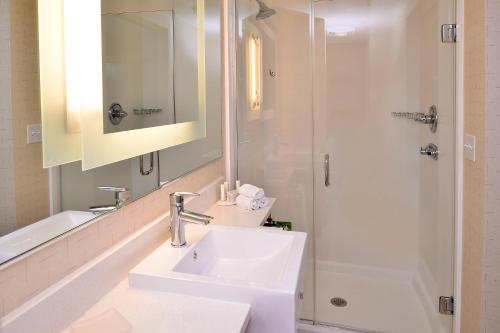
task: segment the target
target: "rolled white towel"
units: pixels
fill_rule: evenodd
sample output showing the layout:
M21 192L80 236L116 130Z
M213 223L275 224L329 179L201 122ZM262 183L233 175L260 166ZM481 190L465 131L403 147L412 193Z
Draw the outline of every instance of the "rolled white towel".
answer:
M243 195L250 198L256 199L260 199L265 197L265 193L264 190L260 188L253 185L247 184L243 184L245 185L240 186L239 190L238 190L240 195Z
M255 199L247 197L243 195L239 195L236 199L236 204L241 208L247 210L258 210L260 207L260 199Z
M268 205L269 201L266 197L259 199L259 209L264 208Z

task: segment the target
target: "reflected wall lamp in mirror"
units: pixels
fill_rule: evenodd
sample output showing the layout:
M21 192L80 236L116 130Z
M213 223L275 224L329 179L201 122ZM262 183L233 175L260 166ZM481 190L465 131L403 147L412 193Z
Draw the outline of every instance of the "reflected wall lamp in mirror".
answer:
M190 91L184 94L194 94L197 98L194 108L195 120L147 128L136 129L120 132L105 134L103 119L103 68L101 10L101 0L38 0L38 9L41 98L44 167L50 167L82 160L82 170L86 170L204 138L206 134L206 83L205 60L205 0L172 1L172 10L189 4L196 14L192 28L196 37L196 46L193 51L194 64L197 77L197 92Z
M248 41L248 56L247 60L248 74L248 93L249 107L251 111L256 111L260 110L261 106L262 98L262 60L261 39L258 35L250 34Z
M40 102L41 108L43 164L45 168L61 165L81 160L82 156L80 128L80 111L81 107L79 91L70 87L77 84L77 79L75 71L77 60L70 56L78 51L74 42L78 42L79 38L71 39L69 35L74 30L79 30L77 25L71 24L71 19L64 20L65 7L69 16L74 16L79 1L68 1L68 5L64 6L65 0L38 0L39 61L40 79ZM65 35L65 21L69 24ZM78 16L73 23L78 23ZM67 45L66 40L73 41ZM72 92L68 94L68 90Z
M81 1L75 0L65 0L63 5L64 39L65 82L66 108L66 117L67 131L70 133L80 133L81 129L80 108L80 94L81 88L80 83L81 77L80 68L82 53L79 49L80 31L83 22L79 21L80 6L83 5Z

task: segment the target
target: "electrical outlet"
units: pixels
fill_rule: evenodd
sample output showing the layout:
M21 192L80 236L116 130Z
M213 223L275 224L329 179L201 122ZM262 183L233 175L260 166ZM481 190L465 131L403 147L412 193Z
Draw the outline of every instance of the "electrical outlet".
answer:
M41 124L29 124L31 125L27 125L27 143L29 144L40 143L42 140L42 133Z

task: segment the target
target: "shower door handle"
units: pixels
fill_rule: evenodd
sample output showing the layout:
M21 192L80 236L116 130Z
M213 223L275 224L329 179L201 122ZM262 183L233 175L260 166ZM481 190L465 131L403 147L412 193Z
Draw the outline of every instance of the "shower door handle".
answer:
M330 156L329 154L325 154L324 159L324 179L325 187L329 187L331 185L330 182Z

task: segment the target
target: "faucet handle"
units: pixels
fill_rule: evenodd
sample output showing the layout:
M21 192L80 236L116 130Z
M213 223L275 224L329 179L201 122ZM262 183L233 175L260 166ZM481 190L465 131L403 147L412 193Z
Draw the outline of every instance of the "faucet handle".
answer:
M196 197L201 195L199 193L187 192L175 192L170 194L170 200L171 204L178 205L182 205L184 201L184 197Z
M97 187L99 190L111 192L125 192L129 191L128 189L124 187L120 187L104 186L101 186Z
M115 202L117 207L121 207L124 203L130 199L131 194L128 188L122 187L103 186L99 186L98 189L102 191L111 192L113 192L115 197Z
M201 195L199 193L189 192L173 192L175 193L171 193L170 196L174 196L189 197L196 197Z

